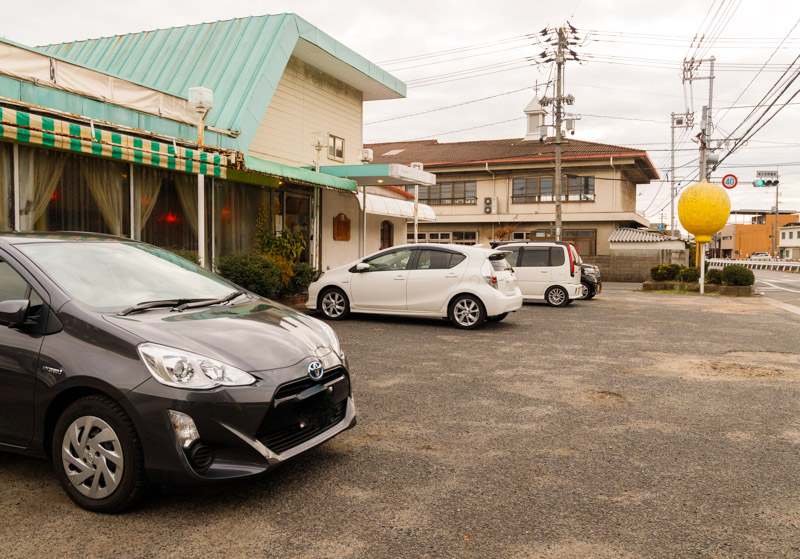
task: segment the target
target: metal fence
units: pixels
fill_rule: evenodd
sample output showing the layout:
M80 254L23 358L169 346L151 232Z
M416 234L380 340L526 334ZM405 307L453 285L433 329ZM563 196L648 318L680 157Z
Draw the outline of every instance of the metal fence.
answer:
M716 259L709 259L709 269L720 269L732 264L739 264L754 270L767 270L793 272L800 273L800 262L774 261L746 260Z

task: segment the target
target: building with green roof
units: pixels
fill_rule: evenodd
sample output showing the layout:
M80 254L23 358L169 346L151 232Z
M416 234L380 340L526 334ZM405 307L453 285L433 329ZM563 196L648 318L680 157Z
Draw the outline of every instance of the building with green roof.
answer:
M174 248L196 250L207 264L228 253L251 250L258 219L278 235L285 230L300 232L308 241L308 261L321 267L337 265L386 243L386 224L404 238L405 217L364 215L353 194L357 187L345 168L334 174L314 172L314 165L345 167L362 164L362 118L364 101L403 98L406 85L295 14L258 16L36 47L0 40L0 229L82 230L116 234ZM334 218L354 222L352 241L333 241ZM189 99L192 87L214 98L209 109L199 112Z

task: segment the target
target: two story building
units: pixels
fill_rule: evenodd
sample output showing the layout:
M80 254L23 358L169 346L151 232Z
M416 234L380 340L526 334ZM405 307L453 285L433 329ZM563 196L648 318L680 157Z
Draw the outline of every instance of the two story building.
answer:
M517 239L554 240L555 218L554 178L555 164L555 138L540 138L539 131L546 113L535 98L524 111L528 119L528 133L524 138L445 143L434 140L370 144L376 163L421 163L437 177L436 185L418 187L419 201L429 205L436 211L436 221L419 226L417 240L461 244L477 244L497 240ZM658 179L658 174L645 151L623 147L579 140L567 135L562 144L562 239L575 244L581 255L606 255L610 254L609 237L617 227L647 227L650 223L636 211L636 186ZM407 192L413 192L414 186L406 186Z
M794 222L788 223L780 228L779 241L779 257L783 259L794 260L800 260L800 222Z

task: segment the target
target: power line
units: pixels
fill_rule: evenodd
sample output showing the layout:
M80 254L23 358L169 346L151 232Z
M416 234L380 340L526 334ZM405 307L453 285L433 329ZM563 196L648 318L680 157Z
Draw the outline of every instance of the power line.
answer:
M412 117L457 107L495 98L531 89L532 86L525 87L489 96L471 100L455 104L404 115L400 115L379 120L364 123L364 125L369 125L406 118ZM541 86L534 86L532 88L537 88ZM546 84L542 84L542 86L546 86Z

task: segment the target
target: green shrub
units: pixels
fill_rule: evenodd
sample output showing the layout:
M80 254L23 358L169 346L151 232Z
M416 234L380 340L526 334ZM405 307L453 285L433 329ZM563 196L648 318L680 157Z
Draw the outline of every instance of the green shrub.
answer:
M671 281L675 280L682 267L676 264L664 264L652 267L650 271L652 279L655 281Z
M709 269L707 270L705 279L706 283L720 285L722 282L722 273L720 269L715 268L713 269Z
M732 265L726 266L722 269L721 276L724 284L730 286L749 286L754 284L755 280L754 272L742 265L734 264Z
M300 295L306 293L308 287L312 281L317 271L314 267L307 263L301 262L293 264L292 271L292 276L285 288L282 291L282 295L287 296Z
M177 248L166 248L166 250L197 265L201 265L200 264L199 256L197 251Z
M220 274L227 279L246 289L264 297L273 298L278 296L281 286L280 273L276 265L271 261L263 256L251 253L234 253L221 258L217 263L217 268Z
M693 283L698 281L700 277L700 269L697 267L685 267L680 270L678 274L678 280L682 282L689 282Z

